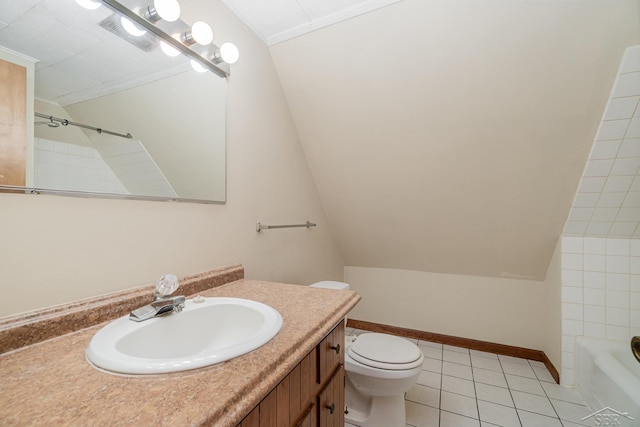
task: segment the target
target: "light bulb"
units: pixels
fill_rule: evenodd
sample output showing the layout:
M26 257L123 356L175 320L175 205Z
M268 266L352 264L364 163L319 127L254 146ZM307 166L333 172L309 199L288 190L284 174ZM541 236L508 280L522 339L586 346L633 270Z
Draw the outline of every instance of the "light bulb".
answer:
M78 4L85 9L94 10L100 7L101 6L101 2L100 1L92 0L76 0L77 5Z
M237 62L239 58L239 51L237 47L232 43L223 43L219 49L221 58L225 62L229 64L233 64Z
M171 57L175 57L179 55L180 51L174 47L167 43L163 41L160 41L160 47L163 52L168 56ZM179 40L180 35L178 34L171 35L174 39Z
M158 14L160 18L168 22L173 22L177 20L180 15L180 6L177 0L154 0L153 5L157 14Z
M199 44L203 45L207 45L213 41L213 31L210 26L206 23L202 21L196 21L192 26L191 30L191 34L194 40Z
M193 60L190 60L191 65L194 70L199 73L203 73L207 71L207 68L206 68L197 61Z
M164 54L170 57L175 57L179 55L180 51L175 48L167 43L163 41L160 41L160 47Z
M139 27L127 18L125 17L121 17L120 19L122 25L126 32L133 36L138 37L143 35L146 34L146 30L144 30Z

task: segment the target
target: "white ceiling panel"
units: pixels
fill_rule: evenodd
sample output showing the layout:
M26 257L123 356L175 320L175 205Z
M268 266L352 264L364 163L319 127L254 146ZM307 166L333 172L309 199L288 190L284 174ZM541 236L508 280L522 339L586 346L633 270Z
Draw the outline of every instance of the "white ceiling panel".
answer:
M368 12L402 0L222 0L226 5L268 45L272 45Z
M104 7L91 11L81 8L72 0L0 0L0 15L5 25L0 25L0 47L23 54L36 60L36 78L35 97L62 105L71 104L118 91L187 70L188 60L184 57L168 58L155 44L148 53L99 26L100 22L114 13Z

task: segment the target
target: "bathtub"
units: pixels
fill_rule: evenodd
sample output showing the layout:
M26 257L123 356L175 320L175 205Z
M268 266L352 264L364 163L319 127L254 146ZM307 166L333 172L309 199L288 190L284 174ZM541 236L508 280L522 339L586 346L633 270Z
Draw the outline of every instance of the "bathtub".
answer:
M576 337L576 375L575 380L577 389L591 409L598 411L606 407L622 412L626 412L638 422L640 418L640 364L633 356L629 342L619 342L583 337Z

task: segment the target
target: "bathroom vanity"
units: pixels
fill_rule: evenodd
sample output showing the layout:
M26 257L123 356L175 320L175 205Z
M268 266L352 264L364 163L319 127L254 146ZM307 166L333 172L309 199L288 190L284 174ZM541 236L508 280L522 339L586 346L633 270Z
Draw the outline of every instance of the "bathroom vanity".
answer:
M344 427L344 337L345 326L343 321L337 326L311 351L304 358L237 426L244 427L285 426L306 427Z
M197 292L204 297L231 297L251 299L269 305L280 312L284 321L281 331L270 341L254 351L223 363L189 371L157 375L124 376L99 371L87 362L85 353L88 343L104 322L4 353L0 357L0 425L33 425L106 426L125 425L218 426L222 427L247 426L344 426L344 386L344 317L361 299L355 292L312 288L304 286L241 279ZM79 309L77 324L96 315ZM0 338L10 340L12 335L6 335L8 322L0 323ZM50 327L56 329L62 322L53 314ZM25 322L13 322L16 328Z

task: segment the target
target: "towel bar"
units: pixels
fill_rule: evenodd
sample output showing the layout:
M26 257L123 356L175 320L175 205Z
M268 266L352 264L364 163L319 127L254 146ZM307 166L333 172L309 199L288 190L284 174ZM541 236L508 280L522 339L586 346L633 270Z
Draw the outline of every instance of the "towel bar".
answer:
M305 224L301 224L279 225L268 225L262 224L259 222L257 222L256 227L256 231L259 232L262 230L268 229L285 228L304 227L308 228L317 226L318 225L307 220Z

